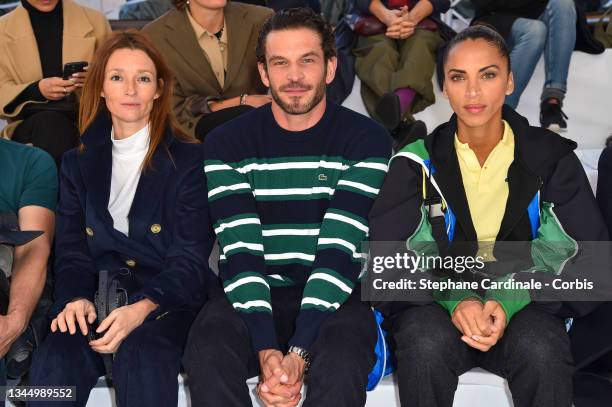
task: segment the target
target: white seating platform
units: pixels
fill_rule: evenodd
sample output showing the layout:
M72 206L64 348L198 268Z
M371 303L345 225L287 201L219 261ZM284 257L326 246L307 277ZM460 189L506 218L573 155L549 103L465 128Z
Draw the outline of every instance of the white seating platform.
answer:
M486 371L477 368L460 376L458 389L455 395L454 407L513 407L510 393L505 380ZM366 407L400 407L399 398L393 376L389 376L384 379L374 391L368 393ZM106 387L105 383L101 378L98 385L91 393L87 407L108 406L115 406L113 396L114 391ZM183 377L179 375L179 406L191 406L188 395L188 387L184 382ZM251 391L252 406L264 406L258 402L254 391L257 381L255 377L247 382Z

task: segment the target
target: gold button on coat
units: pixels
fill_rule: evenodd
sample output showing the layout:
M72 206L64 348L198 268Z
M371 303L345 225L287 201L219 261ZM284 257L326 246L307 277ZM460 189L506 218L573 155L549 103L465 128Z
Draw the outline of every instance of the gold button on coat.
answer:
M137 263L133 260L131 259L127 259L129 260L126 260L126 264L130 267L134 267L136 264Z
M160 233L161 229L161 225L159 224L152 224L150 228L151 232L155 234Z
M86 227L86 234L89 236L93 236L94 234L93 229L89 227Z

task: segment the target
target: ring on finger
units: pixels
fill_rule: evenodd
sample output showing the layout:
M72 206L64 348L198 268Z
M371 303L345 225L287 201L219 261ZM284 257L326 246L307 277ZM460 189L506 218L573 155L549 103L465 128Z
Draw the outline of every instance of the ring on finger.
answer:
M63 87L63 91L65 95L67 94L67 90L66 87Z

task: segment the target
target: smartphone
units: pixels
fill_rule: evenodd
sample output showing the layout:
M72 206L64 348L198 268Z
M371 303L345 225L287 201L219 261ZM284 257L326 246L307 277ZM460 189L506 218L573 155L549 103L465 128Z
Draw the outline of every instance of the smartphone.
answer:
M83 72L85 67L88 65L88 61L79 61L77 62L70 62L65 64L63 70L63 79L66 80L70 79L71 75L78 72Z

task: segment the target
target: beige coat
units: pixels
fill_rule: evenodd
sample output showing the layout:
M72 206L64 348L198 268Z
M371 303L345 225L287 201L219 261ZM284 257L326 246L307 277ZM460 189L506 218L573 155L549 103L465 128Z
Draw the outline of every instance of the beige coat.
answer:
M28 86L32 83L42 79L42 69L36 40L27 10L20 5L16 9L0 18L0 80L0 118L9 121L9 125L3 131L2 135L8 139L20 121L14 119L27 103L41 103L39 102L25 102L19 105L11 112L5 112L5 107L12 101ZM77 4L71 0L63 0L63 25L62 62L88 61L92 59L95 50L111 31L110 26L104 15L97 11Z
M195 34L185 11L171 10L143 28L143 32L152 40L164 56L175 75L176 82L173 101L173 109L179 121L186 131L193 135L196 125L202 114L193 114L191 106L209 97L223 99L231 98L245 93L252 94L262 94L267 91L260 79L257 67L255 52L259 30L266 18L273 14L272 9L240 3L229 2L225 9L225 15L228 40L228 64L225 85L221 88L203 51L199 45Z

